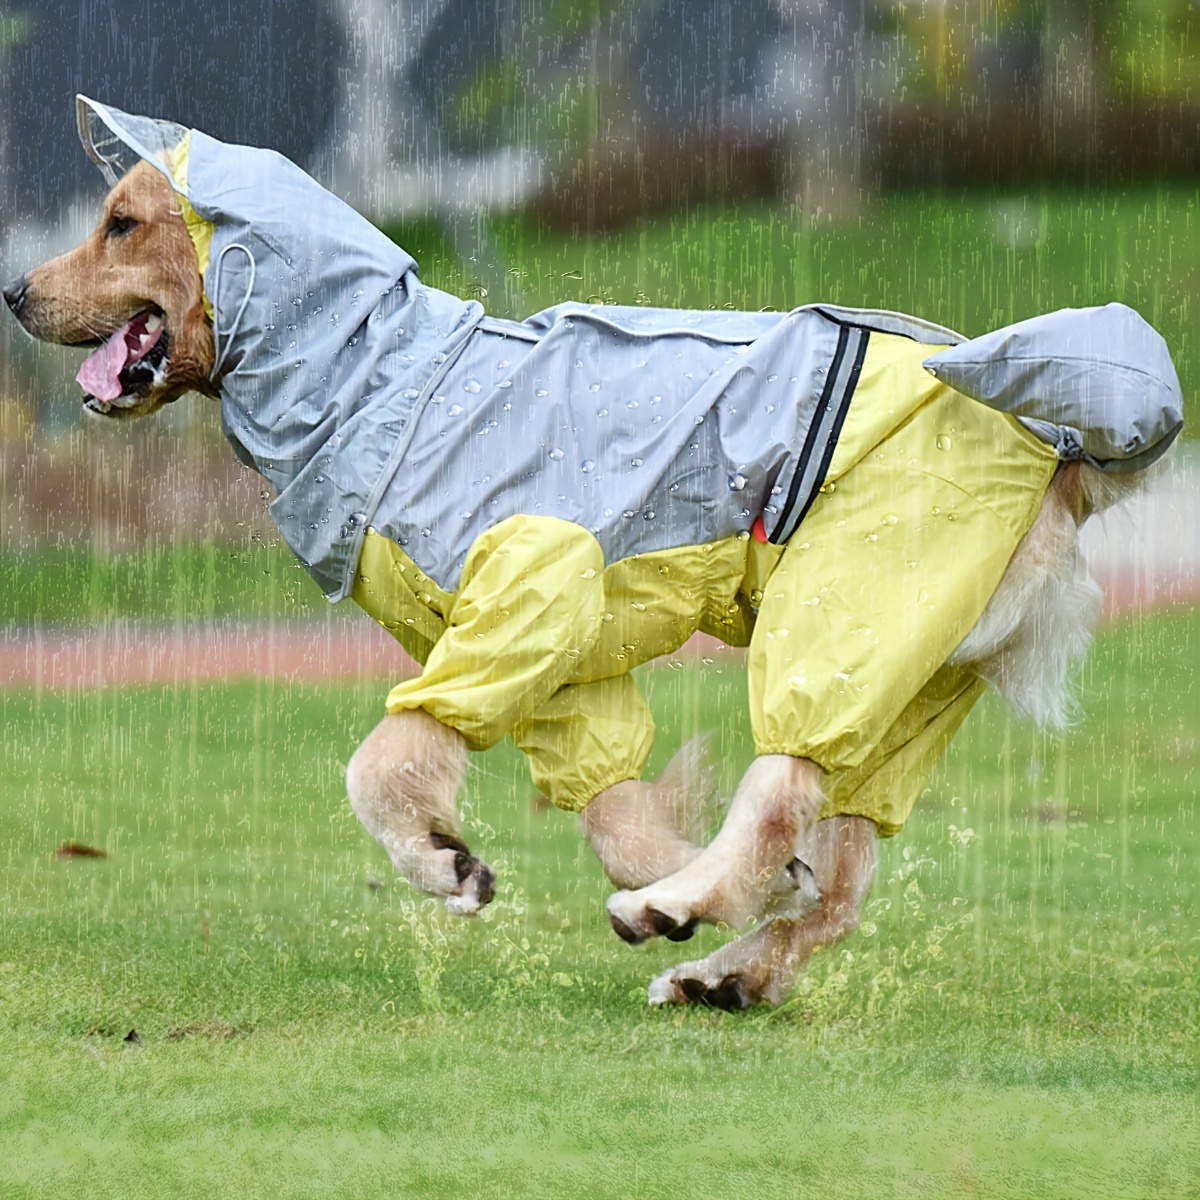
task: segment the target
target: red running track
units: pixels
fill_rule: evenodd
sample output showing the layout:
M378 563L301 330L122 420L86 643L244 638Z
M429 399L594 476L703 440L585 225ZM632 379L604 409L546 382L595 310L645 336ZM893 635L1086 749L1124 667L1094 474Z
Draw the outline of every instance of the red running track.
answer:
M365 616L340 617L302 622L214 623L153 626L134 623L113 623L88 632L75 628L43 628L0 634L0 687L83 688L143 683L184 683L241 676L309 680L360 678L399 679L417 672L417 666L386 632ZM1106 591L1106 615L1111 618L1131 611L1200 600L1200 571L1157 572L1143 567L1102 578ZM697 634L671 659L738 654L713 638Z

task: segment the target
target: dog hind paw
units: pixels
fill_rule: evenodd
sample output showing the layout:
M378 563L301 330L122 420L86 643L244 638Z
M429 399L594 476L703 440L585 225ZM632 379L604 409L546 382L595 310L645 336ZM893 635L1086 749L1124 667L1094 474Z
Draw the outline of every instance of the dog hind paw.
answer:
M655 1007L670 1004L679 1004L687 1002L687 997L674 979L674 971L670 970L652 980L648 988L648 997L650 1005Z
M730 971L718 977L705 978L704 962L683 964L656 977L648 986L649 1005L682 1004L701 1005L733 1012L743 1011L766 999L762 989L743 971Z
M629 944L638 944L652 937L660 936L672 941L684 941L694 936L700 918L684 913L674 914L662 908L646 903L639 893L621 890L609 897L606 906L614 932Z
M461 889L459 893L445 896L446 909L455 915L468 916L476 915L480 909L492 901L495 893L495 876L488 867L477 859L472 859L472 865L465 880L460 880Z
M615 933L629 944L635 945L641 943L651 936L662 936L671 941L678 942L689 940L695 933L699 923L698 918L693 917L681 923L666 914L652 908L644 911L650 927L648 932L643 930L640 925L629 924L619 913L609 910L610 923Z

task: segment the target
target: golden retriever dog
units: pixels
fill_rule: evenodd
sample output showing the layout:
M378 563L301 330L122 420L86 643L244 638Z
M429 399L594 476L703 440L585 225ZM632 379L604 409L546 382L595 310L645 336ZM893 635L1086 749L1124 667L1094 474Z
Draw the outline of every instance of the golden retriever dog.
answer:
M785 998L811 954L852 934L876 871L876 838L896 833L944 747L986 682L1037 721L1060 724L1067 712L1069 667L1085 651L1101 600L1079 552L1078 529L1087 518L1140 486L1145 470L1110 471L1092 455L1050 447L1017 419L943 384L934 354L961 341L934 329L921 347L887 315L819 312L831 351L820 363L810 431L829 414L804 509L783 534L789 477L771 479L734 516L734 533L641 546L669 511L647 491L612 517L627 539L619 556L601 550L587 516L556 518L539 498L503 516L514 483L491 481L482 493L500 516L490 525L468 494L454 518L476 522L460 580L440 579L419 554L437 524L384 527L377 513L348 517L353 596L425 664L424 676L397 686L381 721L352 756L347 779L352 808L409 881L467 915L493 899L493 873L467 849L455 802L469 753L508 734L530 755L535 781L578 820L617 891L607 903L613 929L626 941L689 937L700 921L748 930L703 960L678 965L650 983L651 1003L703 1003L734 1010ZM275 286L281 330L295 307L299 329L340 319L347 347L371 333L373 295L396 301L391 288L352 287L344 309L308 310L294 255L272 276L267 238L219 244L221 217L199 197L197 175L216 143L192 138L189 182L171 161L139 161L110 188L97 228L83 244L4 287L6 304L33 337L94 350L81 374L88 408L110 419L143 416L191 391L226 403L252 372L239 300ZM756 751L717 834L706 846L693 840L692 820L708 774L696 744L683 748L657 782L639 779L650 736L626 670L679 644L699 626L749 648ZM573 465L561 439L513 436L493 458L450 469L437 455L461 403L481 403L476 347L447 323L448 356L463 355L453 391L436 372L412 389L413 423L445 422L411 442L404 461L453 492L511 468L515 480ZM643 345L638 318L577 307L540 325L481 324L505 354L469 445L480 455L490 429L519 410L516 354L572 324ZM586 376L587 351L567 354L599 421L634 421L663 398L634 374ZM602 515L642 467L643 452L620 451L607 473L578 451L578 484ZM663 487L668 500L710 468L709 418L678 403L691 429L678 454L696 465ZM736 395L774 417L789 376L761 371ZM737 504L754 489L753 468L720 466L719 502ZM703 373L667 315L657 316L678 371ZM977 558L982 526L1019 491L987 561ZM984 481L972 500L958 475L938 465L961 451ZM753 338L718 332L709 339L735 367ZM255 432L235 405L224 419L243 447ZM276 376L258 374L256 403L277 397ZM835 421L828 402L835 374L847 402ZM892 489L875 476L894 463L906 482ZM669 610L672 626L662 636L639 633ZM642 415L649 438L673 424ZM771 338L786 324L751 314ZM207 221L219 231L211 247L196 230ZM388 588L412 585L400 609ZM1170 417L1155 457L1179 428ZM453 300L423 288L423 305ZM287 506L272 512L287 536ZM727 405L740 374L713 404ZM380 386L364 372L359 391Z

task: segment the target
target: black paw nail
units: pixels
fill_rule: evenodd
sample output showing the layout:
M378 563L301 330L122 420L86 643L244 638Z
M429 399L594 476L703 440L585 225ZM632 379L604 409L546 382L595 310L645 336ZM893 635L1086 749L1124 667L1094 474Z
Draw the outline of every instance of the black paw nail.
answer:
M793 889L799 890L807 881L811 881L812 888L816 890L815 877L810 867L797 857L794 857L785 869L788 876L790 884Z
M429 833L429 843L435 851L450 849L469 856L469 850L465 843L458 837L434 831Z
M699 922L698 918L693 917L684 924L672 930L665 933L665 937L672 942L680 942L688 940L694 935L698 926Z
M754 1001L746 990L744 977L739 974L725 976L716 988L710 990L707 999L708 1003L715 1007L728 1011L743 1011L751 1006Z
M647 912L647 916L656 935L669 937L681 927L675 919L656 909L650 908Z
M610 912L610 922L615 933L626 942L632 945L638 944L645 940L645 936L627 924L620 918Z

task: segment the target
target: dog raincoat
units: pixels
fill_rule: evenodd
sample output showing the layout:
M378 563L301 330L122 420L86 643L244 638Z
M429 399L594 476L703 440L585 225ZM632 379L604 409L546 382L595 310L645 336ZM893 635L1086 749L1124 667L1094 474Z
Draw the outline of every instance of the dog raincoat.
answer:
M987 571L969 566L971 598L936 642L861 738L827 752L756 719L759 750L808 754L832 772L880 775L879 746L889 744L892 766L960 709L971 687L956 679L924 718L913 718L910 702L930 682L983 604L1035 511L1057 455L1141 466L1165 451L1181 425L1178 384L1162 341L1134 312L1120 305L1039 319L975 342L910 316L812 305L787 313L686 312L564 303L521 322L487 318L480 305L424 286L409 255L278 153L220 143L199 131L123 113L80 97L80 137L111 182L141 157L161 169L181 195L212 313L224 431L239 456L275 486L271 515L284 538L331 601L351 594L426 667L389 694L389 711L423 707L481 749L510 734L530 757L536 782L560 805L577 809L604 786L641 773L653 728L628 669L679 646L698 627L739 645L751 642L773 572L811 512L831 510L839 479L932 401L950 393L960 447L1009 446L1015 467L1002 481L1021 502L995 539ZM760 704L803 726L824 701L793 705L773 695ZM969 543L986 533L988 501L977 497ZM803 692L806 677L794 670L778 688ZM851 566L887 590L868 560ZM1101 419L1091 419L1091 393L1102 394ZM918 724L904 735L898 723L905 713ZM821 745L846 741L832 730Z

